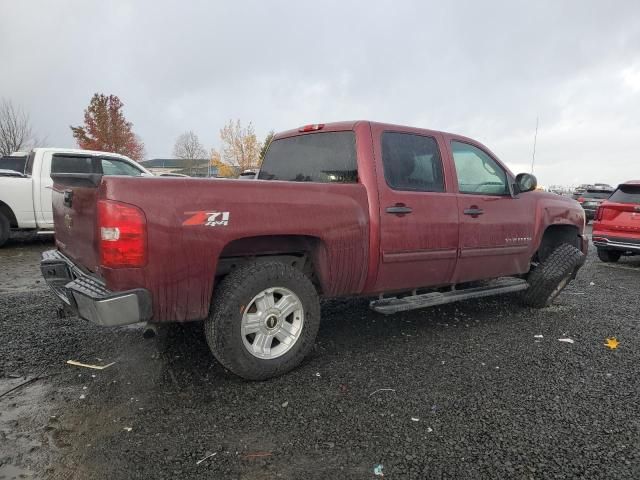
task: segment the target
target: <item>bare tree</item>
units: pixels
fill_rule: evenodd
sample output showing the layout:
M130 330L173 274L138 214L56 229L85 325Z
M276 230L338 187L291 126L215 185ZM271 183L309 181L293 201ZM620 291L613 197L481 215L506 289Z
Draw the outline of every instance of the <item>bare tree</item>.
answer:
M37 146L39 142L33 133L29 116L20 108L15 106L9 101L3 99L0 103L0 155L9 155L14 152Z
M173 154L177 158L185 160L185 168L193 168L195 162L194 161L198 159L203 159L207 157L207 152L199 141L198 136L192 131L187 131L180 135L175 142Z
M198 136L191 130L180 135L177 139L175 143L173 152L175 157L183 159L201 159L206 157L206 151L200 142Z

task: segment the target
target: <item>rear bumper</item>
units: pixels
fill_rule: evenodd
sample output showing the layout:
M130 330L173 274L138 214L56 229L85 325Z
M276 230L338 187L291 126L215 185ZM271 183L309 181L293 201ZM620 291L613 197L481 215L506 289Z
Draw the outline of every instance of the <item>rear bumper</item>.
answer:
M65 306L82 318L98 325L107 326L120 326L149 320L152 316L151 297L148 291L144 289L137 289L120 292L113 292L107 289L100 280L84 272L70 260L57 250L49 250L42 253L41 268L42 274L48 285Z
M605 248L610 250L627 251L627 252L640 253L640 240L620 238L599 236L594 235L593 240L594 245L599 248Z

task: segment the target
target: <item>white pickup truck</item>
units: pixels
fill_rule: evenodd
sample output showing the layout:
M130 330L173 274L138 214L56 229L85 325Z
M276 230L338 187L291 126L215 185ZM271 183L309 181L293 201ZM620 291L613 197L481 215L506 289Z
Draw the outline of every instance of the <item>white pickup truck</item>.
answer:
M104 175L149 176L153 175L143 167L127 157L112 153L73 149L49 148L35 148L24 157L14 156L0 158L0 247L8 240L11 231L22 230L30 230L40 233L53 233L52 194L52 173L92 173Z

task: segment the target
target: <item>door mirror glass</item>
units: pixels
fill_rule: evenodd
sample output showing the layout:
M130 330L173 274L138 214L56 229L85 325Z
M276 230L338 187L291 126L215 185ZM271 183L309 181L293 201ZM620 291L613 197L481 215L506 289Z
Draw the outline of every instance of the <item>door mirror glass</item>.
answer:
M537 180L535 176L531 174L525 173L521 173L516 176L515 181L515 185L518 192L521 193L528 192L537 189Z

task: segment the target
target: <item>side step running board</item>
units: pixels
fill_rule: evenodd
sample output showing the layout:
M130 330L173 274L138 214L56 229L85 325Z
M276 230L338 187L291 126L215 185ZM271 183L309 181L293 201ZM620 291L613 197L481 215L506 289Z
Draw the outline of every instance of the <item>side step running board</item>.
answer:
M515 292L527 289L529 285L525 280L512 277L503 277L491 281L483 286L445 292L433 292L417 295L408 296L400 298L394 297L377 300L370 302L370 308L378 313L387 314L393 314L398 312L411 310L450 303L458 301Z

